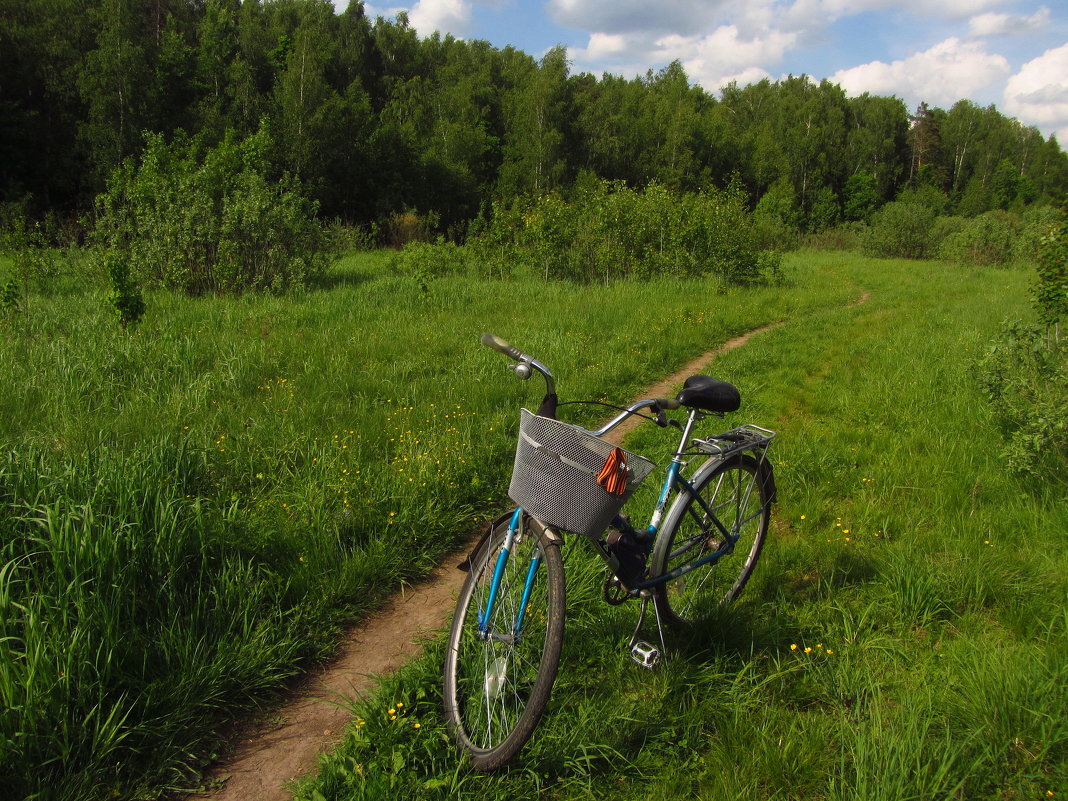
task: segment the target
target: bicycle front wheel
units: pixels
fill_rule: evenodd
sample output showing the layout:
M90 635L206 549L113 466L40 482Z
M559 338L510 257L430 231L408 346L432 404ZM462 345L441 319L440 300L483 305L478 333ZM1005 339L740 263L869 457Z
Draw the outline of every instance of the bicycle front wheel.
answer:
M505 550L508 521L496 528L474 559L459 598L450 634L444 669L444 691L447 720L456 742L471 754L474 768L487 771L501 767L520 750L541 718L556 675L563 637L565 594L563 566L558 539L535 522L525 518L509 550ZM499 572L500 579L487 617L494 576Z
M693 624L708 616L716 607L737 597L753 572L765 540L770 516L771 488L770 467L762 466L751 456L739 455L718 463L710 461L696 473L692 483L694 494L681 494L666 517L652 556L653 575L662 575L685 568L723 549L729 537L734 540L733 548L716 559L692 569L658 586L653 598L661 618L676 624Z

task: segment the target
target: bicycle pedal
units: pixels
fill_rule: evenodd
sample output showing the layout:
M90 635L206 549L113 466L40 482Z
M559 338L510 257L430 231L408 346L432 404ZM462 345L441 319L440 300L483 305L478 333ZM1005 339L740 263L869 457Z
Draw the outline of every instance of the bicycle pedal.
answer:
M660 663L660 650L645 641L640 641L633 644L631 648L631 658L641 666L647 669L653 669Z

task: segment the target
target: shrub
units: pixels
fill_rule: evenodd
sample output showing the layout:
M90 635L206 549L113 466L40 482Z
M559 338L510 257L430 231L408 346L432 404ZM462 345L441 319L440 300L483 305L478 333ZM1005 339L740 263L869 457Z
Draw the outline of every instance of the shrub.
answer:
M867 255L890 258L897 257L917 259L925 258L930 254L932 238L931 234L936 214L930 206L919 202L895 201L885 205L872 216L870 227L863 239L862 249Z
M1004 451L1010 465L1020 471L1068 481L1068 424L1068 344L1060 337L1060 323L1068 317L1068 216L1062 215L1060 224L1042 240L1039 252L1038 281L1034 289L1034 300L1039 316L1039 325L1013 324L994 343L978 366L980 384L993 403L1005 430L1007 442Z
M106 298L117 314L121 326L124 331L139 322L146 309L141 293L131 279L128 262L118 254L110 253L105 256L105 268L111 285Z
M752 215L752 220L754 244L759 250L772 250L782 252L795 250L801 245L801 235L798 229L787 224L778 216L763 214L759 209Z
M214 148L180 134L168 145L160 135L148 134L145 152L139 161L128 160L109 178L107 190L98 197L93 241L129 261L133 280L151 282L193 294L263 290L278 292L299 286L326 269L321 228L315 217L315 204L305 198L297 181L289 175L271 176L270 143L265 129L258 133L242 142L231 132Z
M868 231L868 227L862 223L853 222L843 224L807 235L805 239L805 246L817 250L827 250L850 251L860 249Z
M878 186L875 176L869 172L859 172L851 175L847 180L843 189L843 216L846 221L866 222L874 212L879 202L879 193Z
M335 218L324 227L324 249L331 254L342 254L374 250L378 246L380 231L377 223L372 223L367 227L356 225L347 224Z
M732 285L748 285L781 281L779 254L760 252L753 215L746 210L744 193L736 189L679 194L654 183L639 193L618 182L602 182L582 188L571 201L553 193L536 199L524 198L494 208L493 219L468 240L488 274L515 275L533 273L547 279L609 282L617 278L659 276L715 276Z
M440 239L437 243L410 242L390 257L389 266L393 272L414 278L425 292L431 279L451 275L463 275L469 273L469 252L453 243Z
M1003 426L1006 442L1002 452L1012 469L1046 478L1060 476L1063 482L1068 474L1068 403L1068 346L1048 337L1042 326L1030 326L1017 323L1008 327L992 345L978 366L978 379L985 393L992 402Z
M13 279L7 279L0 287L0 309L6 312L11 311L17 311L22 303L22 296L17 282Z
M7 203L0 206L0 255L10 260L15 275L12 280L16 282L19 293L26 296L31 289L41 292L47 291L60 268L60 261L53 246L53 238L49 233L46 226L28 216L21 203Z
M389 246L399 248L413 242L433 242L435 238L435 231L440 223L440 219L437 213L432 211L421 217L414 211L408 210L403 212L395 213L388 218L385 226L387 233L387 242Z
M919 185L906 188L899 193L896 199L899 202L923 206L931 211L936 215L941 215L947 208L949 199L946 193L929 184L919 184Z
M1052 206L1033 206L1025 211L1022 216L1021 226L1013 247L1013 262L1037 262L1040 256L1040 250L1043 239L1055 231L1062 221L1064 215Z
M1017 234L1020 226L1019 218L1007 212L993 211L983 214L966 222L962 229L946 236L939 246L939 253L942 258L962 264L989 265L1003 265L1012 261Z
M1060 223L1042 238L1039 250L1038 267L1038 281L1034 290L1034 297L1041 321L1048 328L1053 329L1054 340L1060 340L1060 325L1068 316L1068 214L1062 213Z

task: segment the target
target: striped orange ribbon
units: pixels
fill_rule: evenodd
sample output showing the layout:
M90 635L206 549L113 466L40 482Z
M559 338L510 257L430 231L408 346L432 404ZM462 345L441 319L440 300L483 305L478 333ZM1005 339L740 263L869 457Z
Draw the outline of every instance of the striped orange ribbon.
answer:
M605 464L597 479L597 483L611 494L619 496L625 494L627 487L627 469L625 452L619 448L615 448L606 460Z

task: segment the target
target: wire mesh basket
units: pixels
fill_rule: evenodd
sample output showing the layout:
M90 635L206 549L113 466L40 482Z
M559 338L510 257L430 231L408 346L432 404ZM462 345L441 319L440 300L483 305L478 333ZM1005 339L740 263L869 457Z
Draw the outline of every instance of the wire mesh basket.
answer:
M509 494L512 500L542 522L563 530L594 537L602 533L633 491L654 467L653 462L626 451L627 480L624 492L618 495L611 494L596 481L615 448L613 444L593 436L579 427L537 415L522 408L519 436Z

